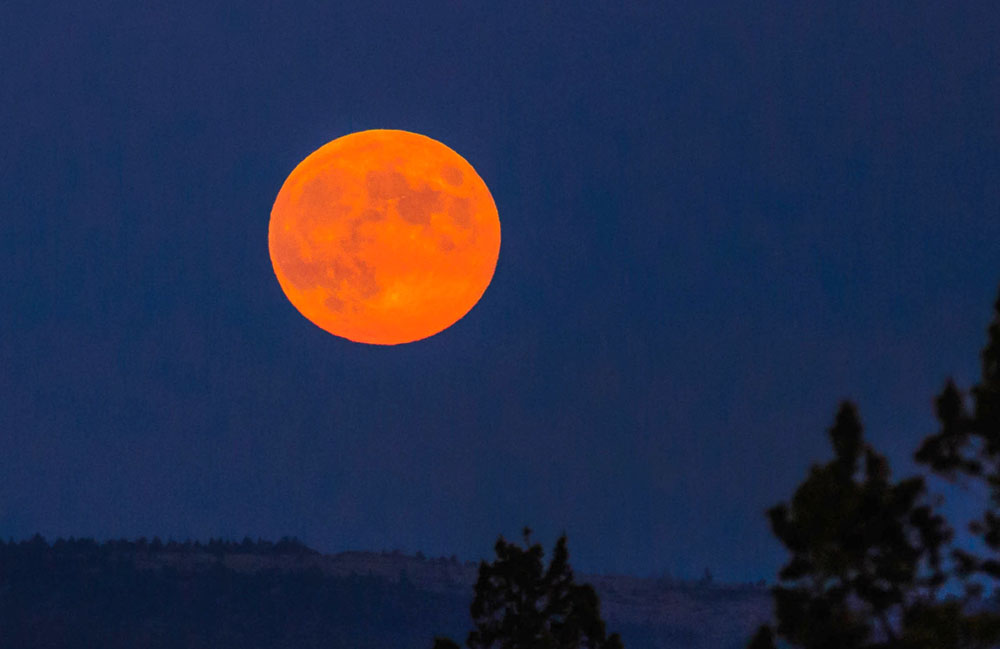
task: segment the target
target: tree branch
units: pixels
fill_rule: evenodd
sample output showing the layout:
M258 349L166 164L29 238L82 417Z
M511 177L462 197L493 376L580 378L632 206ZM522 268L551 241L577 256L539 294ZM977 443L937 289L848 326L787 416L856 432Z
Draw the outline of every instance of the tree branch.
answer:
M883 630L886 634L889 641L893 643L898 642L898 637L891 627L887 618L885 609L877 612L877 616Z

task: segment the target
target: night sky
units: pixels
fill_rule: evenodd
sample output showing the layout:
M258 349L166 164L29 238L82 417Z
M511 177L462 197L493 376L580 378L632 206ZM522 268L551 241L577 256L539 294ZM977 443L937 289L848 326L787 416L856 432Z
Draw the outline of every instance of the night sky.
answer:
M642 3L450 2L67 2L7 0L0 13L0 537L55 536L270 539L293 535L323 552L396 550L489 559L498 534L517 540L526 523L547 548L564 529L577 571L698 577L706 566L722 581L772 580L788 556L768 527L764 509L789 498L812 464L832 458L827 431L842 398L857 402L868 439L889 457L895 479L919 470L910 459L922 438L938 430L931 401L951 375L963 390L975 383L1000 278L1000 15L993 2ZM300 315L282 293L268 257L268 223L275 196L294 165L329 140L372 127L408 130L439 140L469 160L489 187L499 210L503 239L494 279L478 305L454 326L426 340L398 346L359 345L324 332ZM946 515L975 514L984 502L949 498Z

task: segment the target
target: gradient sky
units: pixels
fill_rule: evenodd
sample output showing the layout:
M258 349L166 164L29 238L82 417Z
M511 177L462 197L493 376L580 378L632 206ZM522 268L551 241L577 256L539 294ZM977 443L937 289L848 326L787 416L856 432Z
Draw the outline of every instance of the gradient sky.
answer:
M768 527L763 510L790 497L813 463L833 457L826 432L843 397L857 402L869 441L889 456L896 479L917 470L910 458L922 437L938 430L931 403L949 375L965 390L979 378L979 358L1000 280L1000 16L993 2L665 3L403 2L66 2L9 0L0 6L0 138L0 535L192 538L296 535L321 551L398 549L471 559L488 558L499 533L515 539L526 523L548 547L564 529L577 571L698 576L708 566L720 580L771 580L787 555ZM360 345L329 335L302 317L282 294L268 257L267 228L272 203L287 174L310 152L341 135L370 128L405 129L438 139L468 159L493 191L504 240L492 285L468 316L430 340L395 347ZM949 498L946 514L974 513L978 507Z

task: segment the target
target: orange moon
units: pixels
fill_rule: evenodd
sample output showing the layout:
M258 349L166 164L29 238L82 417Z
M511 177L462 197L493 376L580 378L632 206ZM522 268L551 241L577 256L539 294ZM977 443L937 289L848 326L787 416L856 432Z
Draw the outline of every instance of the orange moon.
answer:
M269 250L274 272L285 295L302 315L327 332L357 342L389 346L423 339L443 331L467 314L481 298L494 274L500 247L500 225L497 208L485 183L467 161L449 147L429 137L405 131L380 129L355 132L327 143L300 162L284 182L276 198L269 223Z

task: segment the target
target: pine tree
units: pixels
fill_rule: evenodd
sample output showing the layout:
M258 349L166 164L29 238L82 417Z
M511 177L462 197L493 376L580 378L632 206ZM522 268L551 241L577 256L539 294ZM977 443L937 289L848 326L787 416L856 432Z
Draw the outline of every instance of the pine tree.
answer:
M937 601L937 589L948 579L941 567L941 549L954 536L943 518L924 499L924 478L914 477L892 485L887 461L863 440L861 424L855 406L846 400L840 406L834 426L828 431L836 457L824 466L813 466L806 481L796 491L789 506L783 503L767 510L773 532L793 554L778 574L783 583L772 588L778 621L776 630L763 624L748 644L748 649L773 649L776 635L804 649L987 649L1000 647L1000 616L987 612L968 614L963 608L980 590L966 583L966 597L960 601ZM983 382L972 391L977 401L974 415L966 414L959 391L950 380L936 402L937 417L943 425L941 432L924 440L914 458L951 479L956 473L985 478L992 489L991 509L969 529L982 534L988 546L1000 554L1000 426L1000 296L983 355ZM981 560L955 548L951 554L962 579L978 572L1000 577L1000 560ZM964 453L967 443L976 436L983 440L978 453ZM863 455L864 479L855 479Z
M548 568L543 571L542 561L543 551L541 544L530 545L530 529L524 528L525 549L499 538L495 546L497 558L492 564L481 562L473 601L470 608L475 627L466 640L467 649L624 649L619 634L606 635L605 624L600 615L599 599L590 584L575 584L573 572L569 564L565 533L558 539ZM450 639L437 637L433 649L459 649L459 645Z
M915 477L894 485L890 483L888 462L863 441L861 423L854 405L846 401L841 404L834 425L828 432L837 457L823 466L813 465L806 481L797 489L789 506L782 503L768 510L772 529L793 555L779 573L779 579L786 584L773 587L778 624L777 633L796 645L811 649L827 648L856 649L875 646L875 627L890 642L897 642L901 633L892 626L889 618L894 608L904 610L929 596L922 588L934 590L946 580L939 568L939 546L951 537L942 518L931 513L929 505L917 503L924 490L923 478ZM928 560L933 572L924 578L918 574L923 559ZM865 476L862 482L855 479L863 455Z
M917 462L928 466L931 470L952 482L963 476L984 481L990 490L990 501L981 520L970 522L969 529L973 534L981 536L995 557L984 559L959 549L952 550L959 576L964 579L977 574L985 574L995 579L1000 577L1000 458L1000 294L994 306L994 318L988 328L988 343L981 353L981 382L971 389L975 407L971 414L967 411L962 393L950 377L941 393L935 399L936 415L941 425L940 432L926 439L914 456ZM966 592L974 594L980 593L980 587L966 581Z

